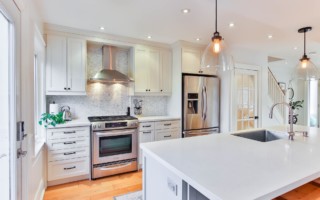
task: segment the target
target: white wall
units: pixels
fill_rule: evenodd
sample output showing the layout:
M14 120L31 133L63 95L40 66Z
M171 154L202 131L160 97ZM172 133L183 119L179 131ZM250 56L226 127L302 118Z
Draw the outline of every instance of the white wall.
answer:
M42 20L39 14L39 10L33 0L24 0L17 3L21 11L21 33L22 37L21 60L22 65L21 68L21 110L22 108L21 117L24 122L25 120L25 131L28 135L27 140L23 145L28 152L27 157L28 166L23 168L23 172L27 177L23 179L25 187L23 189L23 193L24 199L34 200L41 199L46 186L45 157L45 152L43 148L37 155L34 155L34 133L35 129L34 124L35 119L34 114L34 59L33 61L34 53L34 30L36 25L41 32L43 29Z

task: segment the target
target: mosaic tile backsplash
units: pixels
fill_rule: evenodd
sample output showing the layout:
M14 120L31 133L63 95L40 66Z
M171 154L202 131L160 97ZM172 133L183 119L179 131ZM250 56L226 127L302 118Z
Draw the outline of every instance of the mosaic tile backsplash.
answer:
M91 83L87 85L87 96L47 96L47 105L53 101L61 106L66 105L70 106L72 114L74 119L87 119L88 116L111 115L126 115L127 107L131 107L131 115L134 115L134 99L142 100L142 116L158 116L167 114L167 97L151 96L129 96L129 89L126 85L118 84ZM91 77L102 68L102 49L101 45L89 44L87 54L88 52L87 78ZM124 50L116 51L116 69L125 74L128 74L128 51Z

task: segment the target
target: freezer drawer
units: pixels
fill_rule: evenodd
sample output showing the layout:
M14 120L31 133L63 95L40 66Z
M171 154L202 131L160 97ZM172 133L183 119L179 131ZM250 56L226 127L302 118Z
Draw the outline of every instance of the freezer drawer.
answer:
M219 133L219 128L213 128L211 129L207 129L195 130L191 130L183 131L184 138L185 137L189 137L198 136L211 134L215 134Z

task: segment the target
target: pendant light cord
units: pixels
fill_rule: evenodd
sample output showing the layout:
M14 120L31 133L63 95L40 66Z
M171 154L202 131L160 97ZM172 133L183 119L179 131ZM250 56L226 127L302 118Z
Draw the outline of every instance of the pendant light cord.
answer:
M215 32L217 32L217 0L215 0L215 5L216 3L215 8L215 12L216 16L215 21L215 30L216 28Z
M306 30L304 33L304 55L306 55Z

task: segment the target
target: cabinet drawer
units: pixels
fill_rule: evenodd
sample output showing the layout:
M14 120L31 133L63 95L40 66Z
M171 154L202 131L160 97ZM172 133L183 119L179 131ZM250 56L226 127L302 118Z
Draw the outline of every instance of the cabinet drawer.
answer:
M142 122L144 123L140 123L139 126L139 131L143 131L154 130L154 122Z
M48 161L51 162L57 161L68 160L76 158L80 158L89 157L89 148L84 148L80 149L76 149L64 150L48 151Z
M89 160L88 158L84 158L84 159L72 161L65 163L53 162L49 164L48 169L48 181L49 181L66 178L76 176L89 174Z
M80 127L76 128L66 128L48 129L47 134L47 140L65 139L78 138L85 137L89 137L89 127Z
M168 129L179 128L180 126L180 121L178 120L174 121L165 121L155 122L155 129L158 130L163 130Z
M82 139L74 139L64 140L50 141L47 143L48 149L49 151L58 150L66 150L70 149L79 148L89 147L89 138L84 138Z
M166 140L170 139L179 138L179 133L176 131L159 131L155 133L155 140L157 141L162 140Z

